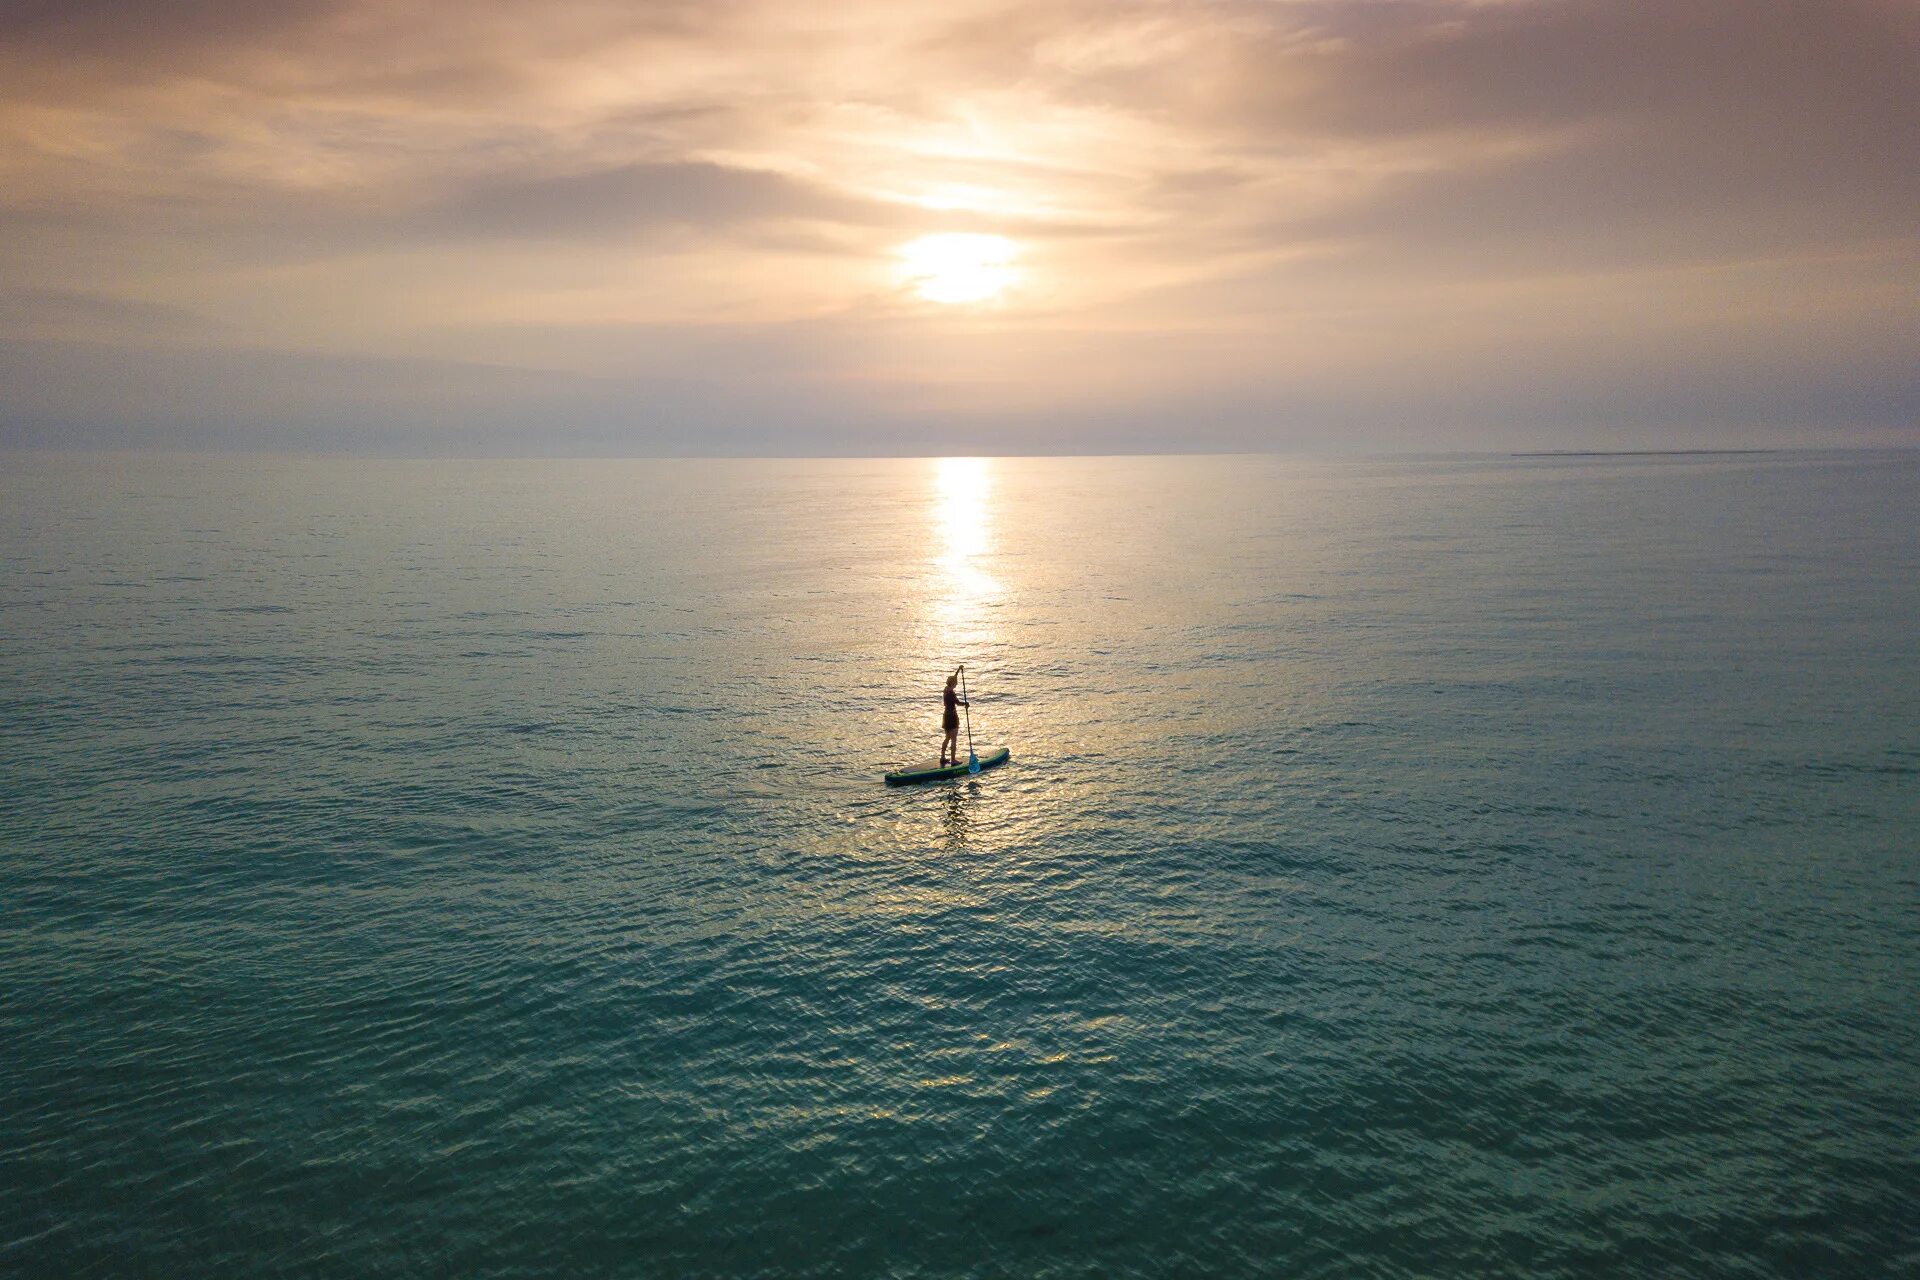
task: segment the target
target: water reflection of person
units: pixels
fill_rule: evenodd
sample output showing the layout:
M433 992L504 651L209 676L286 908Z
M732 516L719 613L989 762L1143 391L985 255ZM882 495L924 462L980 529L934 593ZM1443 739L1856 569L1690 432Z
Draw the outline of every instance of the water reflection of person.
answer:
M949 851L962 852L966 851L969 821L967 811L965 792L974 789L975 784L969 783L967 788L954 787L948 788L942 822Z
M958 763L957 752L957 738L960 728L960 718L958 708L970 706L969 702L959 697L956 692L959 668L947 678L944 693L943 728L943 742L939 763L941 767Z

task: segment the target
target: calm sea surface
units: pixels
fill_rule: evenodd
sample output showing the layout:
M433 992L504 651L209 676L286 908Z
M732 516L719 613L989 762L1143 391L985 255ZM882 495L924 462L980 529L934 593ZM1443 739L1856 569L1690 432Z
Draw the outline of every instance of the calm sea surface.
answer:
M0 1274L27 1276L1842 1276L1920 1269L1920 453L1310 462L1266 458L825 462L441 462L15 457L0 459ZM888 790L879 775L937 750L941 678L966 662L976 742L1011 745L1013 762L974 781Z

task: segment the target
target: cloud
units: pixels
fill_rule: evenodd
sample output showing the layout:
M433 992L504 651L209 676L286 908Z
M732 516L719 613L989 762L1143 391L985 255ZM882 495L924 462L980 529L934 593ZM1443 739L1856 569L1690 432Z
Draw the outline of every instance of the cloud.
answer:
M74 62L114 61L123 66L167 64L193 66L220 50L281 40L349 8L338 0L284 0L267 6L244 0L174 0L170 4L147 0L18 0L0 12L0 46L41 59L56 57Z
M925 7L856 0L828 8L785 0L559 0L540 6L478 0L453 13L426 0L304 0L282 5L100 1L9 5L0 21L0 294L14 299L15 337L110 345L153 379L166 362L233 360L236 378L292 377L293 361L388 359L432 368L539 367L544 378L512 383L529 420L625 421L578 407L670 384L683 421L733 432L743 365L754 365L768 447L784 452L857 421L885 440L905 421L1067 423L1090 437L1150 404L1171 441L1201 438L1201 405L1284 444L1290 421L1397 422L1422 387L1458 402L1446 440L1471 442L1475 422L1529 412L1570 432L1659 419L1655 387L1677 432L1736 412L1722 387L1786 368L1848 421L1914 433L1911 384L1885 356L1920 320L1919 8L1902 0L1673 0L1650 6L1603 0L965 0ZM898 242L932 230L995 231L1020 245L1021 289L986 311L935 312L901 293L888 265ZM388 374L387 420L437 421L438 382ZM85 380L33 375L39 421ZM1773 405L1798 405L1815 433L1822 404L1768 378ZM216 378L168 382L180 404L216 396ZM0 418L28 399L18 383L0 391ZM1671 374L1635 379L1634 360L1659 359ZM84 418L140 413L93 398ZM317 398L299 410L321 432L326 406ZM633 353L672 351L671 371Z
M758 220L803 219L843 222L899 222L880 206L787 175L698 162L637 164L543 177L489 178L459 191L425 213L423 221L430 230L485 236L534 237L623 234L655 223L708 227Z
M68 335L110 336L127 339L202 337L217 335L223 328L218 322L180 306L138 299L52 289L0 289L0 332L16 337L50 337Z
M1913 232L1910 211L1920 199L1920 161L1909 139L1920 134L1920 80L1911 72L1920 49L1920 8L1845 0L1795 0L1762 6L1714 0L1636 6L1578 0L1574 3L1505 5L1443 20L1437 6L1389 7L1403 21L1377 24L1369 39L1316 44L1310 53L1260 65L1261 47L1241 50L1242 73L1223 124L1271 138L1361 139L1426 147L1359 217L1380 227L1383 213L1410 225L1422 214L1456 240L1466 220L1478 221L1483 240L1507 239L1513 227L1565 226L1582 238L1605 226L1620 238L1646 236L1659 254L1671 228L1711 227L1732 254L1785 240L1827 244Z

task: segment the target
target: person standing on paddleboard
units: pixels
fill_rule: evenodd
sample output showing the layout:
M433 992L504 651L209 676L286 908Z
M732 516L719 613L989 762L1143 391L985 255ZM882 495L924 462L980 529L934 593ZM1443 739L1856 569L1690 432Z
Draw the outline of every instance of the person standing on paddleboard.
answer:
M957 696L956 690L959 669L948 677L944 691L943 730L943 742L939 764L944 767L950 762L958 765L957 738L960 727L959 707L965 707L971 704Z

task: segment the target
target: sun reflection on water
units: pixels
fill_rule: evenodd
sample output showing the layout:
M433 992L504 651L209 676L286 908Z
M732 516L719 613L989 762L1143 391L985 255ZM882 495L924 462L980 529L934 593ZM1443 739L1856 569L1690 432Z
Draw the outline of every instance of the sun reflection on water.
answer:
M942 458L936 462L933 513L938 541L931 582L934 618L942 627L978 629L986 622L981 611L996 602L1001 586L983 566L992 553L992 474L988 458Z

